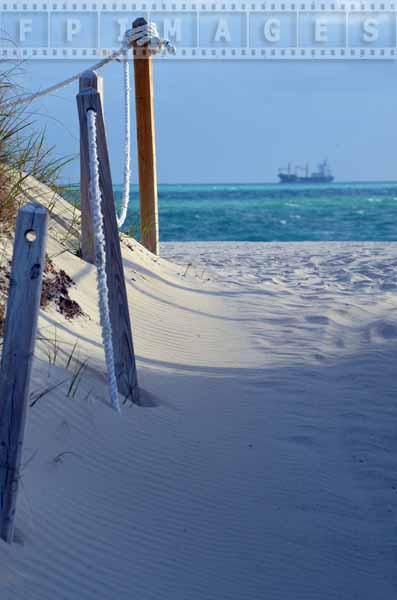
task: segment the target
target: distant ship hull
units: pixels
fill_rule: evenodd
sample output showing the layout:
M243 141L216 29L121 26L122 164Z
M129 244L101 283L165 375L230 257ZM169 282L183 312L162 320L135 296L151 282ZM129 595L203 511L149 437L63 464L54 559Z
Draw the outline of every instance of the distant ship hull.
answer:
M334 181L334 177L332 175L322 176L298 176L294 174L280 173L279 172L278 176L280 180L280 183L291 184L297 183L300 184L321 184L330 183Z

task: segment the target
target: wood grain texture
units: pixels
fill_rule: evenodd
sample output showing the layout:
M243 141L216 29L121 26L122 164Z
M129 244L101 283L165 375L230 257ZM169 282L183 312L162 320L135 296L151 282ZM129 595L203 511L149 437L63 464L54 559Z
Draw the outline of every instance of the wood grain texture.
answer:
M83 146L82 139L80 135L80 198L81 220L81 257L87 262L95 265L95 249L93 225L89 196L89 192L87 148ZM79 89L80 93L87 89L94 89L98 91L101 96L102 105L103 107L103 78L94 71L88 70L80 77L79 84Z
M136 114L138 159L141 227L141 243L154 254L159 255L159 233L157 177L155 132L153 84L152 61L149 50L134 48L134 57L135 94ZM134 21L133 28L147 23L145 19L140 18Z
M43 269L45 264L45 253L48 219L48 211L40 205L28 204L19 211L18 215L11 272L0 374L0 537L11 544L13 538L17 496L25 426L29 396L30 379L39 311ZM28 241L26 235L27 231L36 236L34 241Z
M109 292L109 306L116 374L119 392L133 402L139 404L139 393L134 350L121 251L115 208L112 181L100 94L93 88L86 88L77 95L80 124L81 145L83 160L88 173L87 111L92 108L97 114L97 137L100 185L102 196L102 208L106 249L106 269Z

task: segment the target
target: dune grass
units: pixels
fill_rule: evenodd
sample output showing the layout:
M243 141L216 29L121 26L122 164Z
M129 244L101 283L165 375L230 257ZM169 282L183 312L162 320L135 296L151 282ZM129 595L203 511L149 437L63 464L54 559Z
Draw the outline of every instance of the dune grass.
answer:
M56 196L62 189L58 182L61 170L70 159L60 159L55 156L54 147L47 147L45 130L39 129L29 107L14 104L21 92L14 80L18 66L7 67L0 63L0 247L0 336L2 331L8 288L9 259L10 255L8 244L14 231L16 217L19 207L29 198L29 180L30 176L43 183L53 192L46 200L48 209L52 209Z
M17 100L19 89L13 80L14 69L2 70L0 65L0 236L10 235L14 229L16 214L19 207L25 200L27 189L27 181L30 175L56 192L62 191L58 183L60 171L70 159L56 158L53 147L47 147L45 130L39 128L35 122L35 116L30 111L30 107L8 103L10 99Z

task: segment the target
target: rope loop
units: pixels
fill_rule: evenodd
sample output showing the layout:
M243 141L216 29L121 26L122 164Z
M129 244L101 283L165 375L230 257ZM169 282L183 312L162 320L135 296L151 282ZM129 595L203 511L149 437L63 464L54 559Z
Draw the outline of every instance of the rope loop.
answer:
M123 187L121 212L117 217L118 228L121 228L124 224L127 216L130 199L131 164L131 129L130 125L131 117L131 111L130 98L131 94L130 79L130 69L127 57L123 64L124 78L124 108L125 112L124 117L124 164Z
M175 50L169 41L161 39L155 23L149 22L132 28L126 31L123 43L123 50L124 60L123 64L124 80L124 158L123 187L121 209L120 213L117 217L118 228L122 228L126 220L130 201L131 164L131 135L130 131L131 113L131 108L130 97L131 93L130 76L130 68L128 60L128 50L136 44L138 47L148 46L152 53L159 53L164 47L169 52L175 52Z

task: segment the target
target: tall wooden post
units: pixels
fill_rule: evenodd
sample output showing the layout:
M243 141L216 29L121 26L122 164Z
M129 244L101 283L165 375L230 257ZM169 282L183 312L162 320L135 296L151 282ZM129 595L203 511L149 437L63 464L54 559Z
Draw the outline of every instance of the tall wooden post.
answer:
M13 539L14 527L22 452L29 395L30 379L40 304L42 277L45 261L45 252L48 216L47 210L40 205L28 204L19 211L17 221L10 281L0 373L0 537L10 544Z
M135 93L136 111L138 157L140 200L141 236L142 244L154 254L159 254L159 233L156 157L154 111L152 64L152 59L148 48L135 46L134 52ZM138 18L133 23L133 28L146 24L146 19Z
M82 169L86 183L89 176L87 111L91 109L97 113L97 143L99 167L99 180L102 197L102 208L106 254L106 270L109 293L109 307L116 374L119 392L134 403L139 403L139 393L129 311L118 228L116 216L112 181L103 115L101 97L96 87L83 87L77 97L80 125ZM91 210L87 208L86 222L91 221ZM90 82L87 72L84 76L85 81ZM91 73L92 81L95 81L95 74Z
M93 225L89 196L89 185L87 165L86 147L83 147L83 141L80 137L80 197L81 219L81 257L87 262L95 265L95 249ZM79 89L80 93L87 89L94 89L100 94L103 108L103 78L93 71L88 70L80 77L79 84Z

